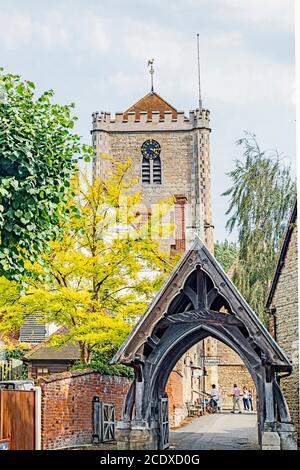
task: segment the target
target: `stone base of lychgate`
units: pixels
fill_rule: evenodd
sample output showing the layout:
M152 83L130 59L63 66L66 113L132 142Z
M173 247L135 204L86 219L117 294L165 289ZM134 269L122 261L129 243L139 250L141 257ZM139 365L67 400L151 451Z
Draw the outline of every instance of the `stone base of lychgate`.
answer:
M293 425L289 423L278 423L276 431L267 431L263 432L261 450L297 450L298 446L297 445L297 433L296 433Z
M145 422L129 421L118 421L116 427L116 436L117 446L118 450L156 450L158 447L157 435L154 431L150 429L149 425Z
M297 440L297 431L296 433L295 428L292 424L288 423L278 423L278 433L280 437L280 440L281 450L296 450L298 449Z

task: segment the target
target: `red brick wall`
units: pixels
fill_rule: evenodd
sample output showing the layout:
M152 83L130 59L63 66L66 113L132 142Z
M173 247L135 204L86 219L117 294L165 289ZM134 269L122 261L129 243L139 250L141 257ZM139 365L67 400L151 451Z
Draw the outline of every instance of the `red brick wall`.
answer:
M185 216L186 218L185 211L185 206L187 202L187 198L183 195L176 195L175 198L174 224L175 226L175 244L171 246L171 250L172 254L177 253L183 253L186 248L186 233Z
M183 399L183 378L178 372L173 370L169 377L166 385L165 390L168 395L169 414L169 418L170 426L172 427L176 426L176 413L180 415L184 413L185 407L186 409Z
M115 404L116 410L116 420L120 419L124 400L132 380L123 377L109 376L104 376L97 372L85 371L79 371L75 372L67 372L53 375L48 378L41 378L39 384L42 390L42 449L53 449L92 443L92 400L94 396L99 396L100 400Z

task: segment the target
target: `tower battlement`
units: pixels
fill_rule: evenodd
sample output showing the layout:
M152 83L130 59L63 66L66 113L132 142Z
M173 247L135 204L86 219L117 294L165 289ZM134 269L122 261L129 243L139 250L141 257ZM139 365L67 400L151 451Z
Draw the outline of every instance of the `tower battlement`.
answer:
M209 110L201 110L197 109L189 112L189 116L187 117L184 111L177 111L175 118L173 111L166 111L163 113L159 111L154 111L150 112L144 111L136 112L134 111L125 113L121 112L116 112L114 118L110 113L102 111L100 112L95 112L92 114L93 122L93 131L119 132L157 130L191 130L197 128L205 128L210 130L210 114Z

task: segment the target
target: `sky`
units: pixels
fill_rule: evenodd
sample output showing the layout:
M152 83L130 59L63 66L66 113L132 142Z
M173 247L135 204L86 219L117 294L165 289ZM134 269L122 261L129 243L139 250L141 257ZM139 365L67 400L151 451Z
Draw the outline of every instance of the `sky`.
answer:
M234 168L234 162L243 153L236 143L247 131L255 134L262 149L277 149L284 157L284 161L291 164L295 173L295 101L294 38L294 0L62 0L40 1L0 0L0 65L8 72L16 73L36 83L37 93L52 88L55 92L55 100L60 103L75 102L78 121L76 130L86 143L91 143L91 114L95 111L121 112L151 90L147 63L149 58L155 58L154 89L178 110L188 111L197 107L198 99L196 34L200 33L202 105L211 111L211 152L213 219L216 240L236 240L236 233L229 235L225 230L228 199L221 195L231 185L227 173Z

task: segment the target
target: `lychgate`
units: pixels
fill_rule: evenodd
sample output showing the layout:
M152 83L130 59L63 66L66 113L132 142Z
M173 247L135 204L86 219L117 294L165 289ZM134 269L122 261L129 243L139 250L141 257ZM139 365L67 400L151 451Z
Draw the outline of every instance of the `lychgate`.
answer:
M290 361L237 290L221 267L197 235L194 242L175 268L150 306L114 357L113 362L132 366L135 371L135 379L129 391L124 405L123 418L117 425L117 438L119 447L125 449L165 449L168 445L168 433L167 400L165 388L169 375L178 360L193 345L209 336L221 341L238 353L248 369L254 381L257 392L258 439L261 448L296 449L296 438L286 402L279 385L279 376L289 374L293 371Z

